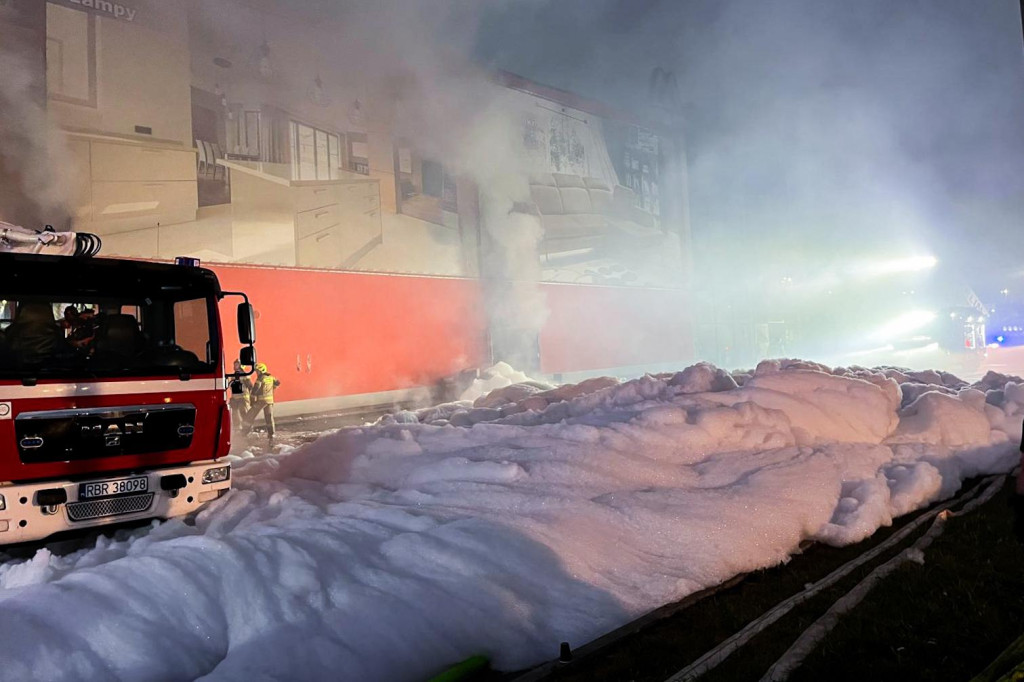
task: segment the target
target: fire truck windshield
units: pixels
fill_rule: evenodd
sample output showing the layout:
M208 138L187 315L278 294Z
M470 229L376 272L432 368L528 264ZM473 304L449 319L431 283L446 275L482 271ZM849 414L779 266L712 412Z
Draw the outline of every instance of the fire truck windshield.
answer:
M195 297L197 292L173 291L163 295L150 291L128 293L124 295L78 297L46 295L23 295L7 297L0 291L0 378L30 378L170 375L187 376L214 372L219 362L219 351L215 330L216 301L211 297Z

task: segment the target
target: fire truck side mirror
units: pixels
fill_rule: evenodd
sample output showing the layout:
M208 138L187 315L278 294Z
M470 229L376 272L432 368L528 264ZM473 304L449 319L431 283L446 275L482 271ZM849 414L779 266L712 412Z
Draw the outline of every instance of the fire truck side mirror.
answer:
M238 304L237 313L238 336L241 344L248 345L255 343L255 319L253 307L248 302ZM243 364L253 364L251 363L246 363L243 359Z
M251 367L255 365L256 359L255 349L251 346L247 346L240 349L239 354L239 358L240 364L244 367Z

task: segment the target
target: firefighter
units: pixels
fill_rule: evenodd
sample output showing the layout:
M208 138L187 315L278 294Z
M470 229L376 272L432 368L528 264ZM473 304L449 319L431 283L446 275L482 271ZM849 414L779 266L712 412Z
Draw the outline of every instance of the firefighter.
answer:
M232 380L232 391L229 403L229 408L231 412L233 429L238 432L242 432L245 425L250 404L253 382L248 376L243 376L243 369L240 361L236 359L233 366L233 370L236 375ZM240 389L238 393L233 392L235 388Z
M87 348L95 338L96 328L94 311L90 308L80 312L73 306L67 306L64 310L64 316L60 323L66 331L66 341L74 348L83 349Z
M255 367L256 377L250 392L250 407L247 413L246 422L250 430L256 418L263 412L268 432L268 437L272 441L275 434L275 426L273 414L274 392L281 382L269 372L265 363L257 363Z

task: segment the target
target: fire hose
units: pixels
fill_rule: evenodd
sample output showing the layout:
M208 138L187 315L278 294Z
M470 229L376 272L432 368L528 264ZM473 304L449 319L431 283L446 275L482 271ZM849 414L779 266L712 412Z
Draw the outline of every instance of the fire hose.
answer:
M833 604L824 615L817 619L771 667L762 678L761 682L779 682L787 679L794 670L800 666L805 659L840 621L843 615L851 611L864 599L874 586L905 563L912 562L923 563L923 551L944 531L947 520L952 517L964 515L991 499L1004 486L1004 477L997 476L991 478L987 488L981 495L967 502L960 511L955 512L947 508L938 513L928 531L910 547L904 550L888 561L880 565L845 595Z
M883 542L840 567L822 579L808 586L804 590L781 602L692 663L668 678L665 682L682 682L700 677L716 667L757 635L779 620L797 606L838 582L859 567L870 562L891 548L897 545L923 525L941 514L950 511L949 507L955 502L969 501L977 495L979 488L974 488L941 506L923 513ZM1003 477L992 477L994 482L997 478L1000 485Z
M56 232L51 225L42 230L33 230L0 221L0 254L5 252L90 257L98 254L102 246L102 240L95 234L79 232Z

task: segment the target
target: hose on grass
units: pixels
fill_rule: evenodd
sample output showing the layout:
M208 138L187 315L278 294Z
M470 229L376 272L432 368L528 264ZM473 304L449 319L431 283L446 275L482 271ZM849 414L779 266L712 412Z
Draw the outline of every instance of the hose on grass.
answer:
M977 495L979 488L975 487L963 494L959 499L955 498L946 505L923 513L883 542L841 566L825 577L776 605L686 667L669 677L665 682L682 682L699 678L722 663L733 653L744 646L754 637L782 618L793 609L839 581L861 566L873 560L905 539L928 521L949 510L949 506L958 501L970 500Z
M966 515L992 498L1005 485L1005 476L994 477L980 496L965 504L958 513L947 509L940 510L928 531L911 546L877 567L835 603L797 638L791 647L773 664L762 678L760 682L779 682L786 679L826 637L839 622L843 616L853 610L879 582L905 564L911 562L923 563L924 552L943 532L949 518Z

